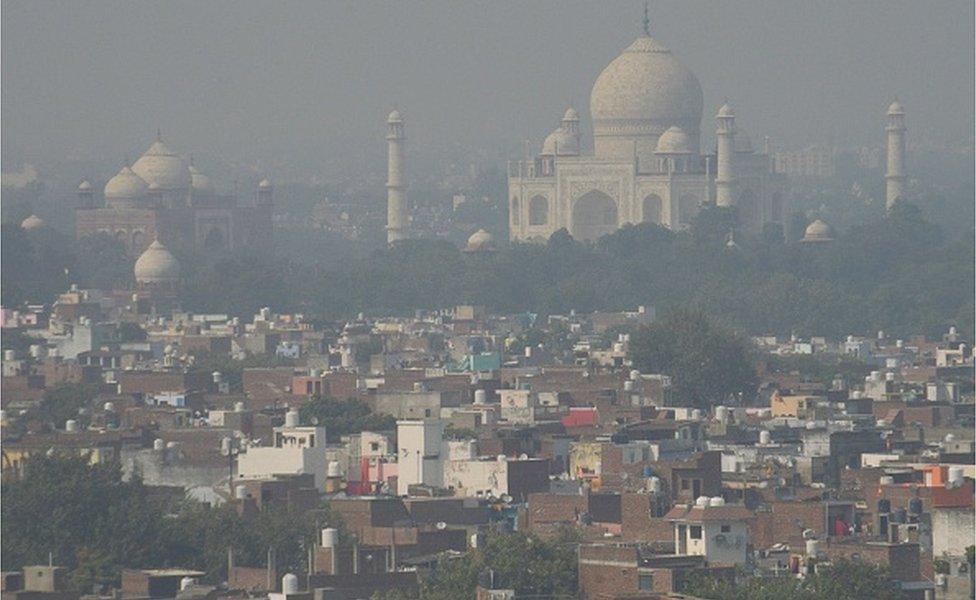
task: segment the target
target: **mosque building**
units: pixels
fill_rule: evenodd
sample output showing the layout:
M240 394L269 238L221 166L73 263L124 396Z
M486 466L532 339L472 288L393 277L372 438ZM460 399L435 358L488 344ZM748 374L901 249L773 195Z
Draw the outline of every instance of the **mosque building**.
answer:
M701 152L702 89L695 75L662 44L650 36L646 15L643 34L610 63L597 78L589 99L595 151L584 155L580 138L580 117L573 108L567 109L558 127L546 138L537 157L510 163L508 175L510 234L512 241L543 241L563 227L577 240L594 240L629 223L652 222L674 229L685 228L705 205L737 206L741 230L758 234L767 223L782 225L788 212L786 178L775 173L767 151L757 152L746 132L736 126L734 111L728 102L717 111L717 147L714 153Z
M131 165L126 165L105 184L102 198L97 197L92 185L85 180L78 187L79 205L76 210L76 238L105 232L123 242L129 256L140 256L155 239L180 252L233 250L245 247L256 251L270 250L272 231L273 187L267 178L260 182L251 201L240 202L236 197L217 194L210 178L166 145L157 134L157 138L145 153Z

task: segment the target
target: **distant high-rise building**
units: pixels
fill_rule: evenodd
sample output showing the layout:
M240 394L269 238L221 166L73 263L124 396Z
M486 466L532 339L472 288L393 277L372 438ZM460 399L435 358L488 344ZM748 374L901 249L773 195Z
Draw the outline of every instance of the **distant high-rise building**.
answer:
M836 149L822 145L814 145L799 150L775 152L773 160L775 172L793 177L831 178L836 174Z

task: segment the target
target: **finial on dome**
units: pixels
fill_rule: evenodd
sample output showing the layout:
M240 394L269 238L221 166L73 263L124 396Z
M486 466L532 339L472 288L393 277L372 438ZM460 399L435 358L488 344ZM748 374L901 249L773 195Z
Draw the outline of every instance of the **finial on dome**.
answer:
M162 141L161 134L161 130L158 126L157 128L156 135L156 141Z
M643 27L643 32L645 36L650 36L649 28L650 24L649 15L648 3L646 0L644 3L644 10L642 23Z

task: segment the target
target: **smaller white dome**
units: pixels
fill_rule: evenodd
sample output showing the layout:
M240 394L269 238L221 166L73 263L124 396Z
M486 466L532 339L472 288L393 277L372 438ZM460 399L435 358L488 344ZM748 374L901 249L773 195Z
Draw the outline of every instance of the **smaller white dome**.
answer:
M139 283L161 283L178 281L180 277L180 267L177 260L161 242L157 239L142 253L135 263L134 272L136 279Z
M655 153L668 154L691 154L691 141L687 134L679 127L675 126L671 126L659 137L655 151Z
M730 103L726 102L720 108L717 114L717 117L722 118L734 117L735 115Z
M828 242L833 240L833 233L832 229L827 223L820 219L816 219L807 226L802 242Z
M401 115L398 110L393 110L388 117L388 123L397 123L402 122Z
M80 191L89 191L93 188L92 187L91 183L86 180L84 180L79 184L78 189Z
M579 117L578 112L573 108L571 107L566 110L563 117L563 121L579 121Z
M268 178L264 178L259 182L258 187L260 189L270 189L272 188L272 184L270 180Z
M470 252L490 251L494 249L494 238L489 232L482 228L471 235L468 239L465 251Z
M22 229L27 230L36 230L41 228L45 226L44 220L37 216L32 214L22 221L21 224Z
M904 110L902 106L899 101L896 100L890 104L888 108L887 115L904 115Z
M559 127L547 136L543 144L541 156L574 156L579 154L579 136L567 130L563 127Z
M104 192L106 199L135 199L143 197L148 191L149 187L145 181L131 170L130 166L124 166L117 175L110 179L105 185Z
M197 193L214 193L214 188L213 183L209 177L198 170L192 163L189 167L189 169L191 176L191 182L192 190Z

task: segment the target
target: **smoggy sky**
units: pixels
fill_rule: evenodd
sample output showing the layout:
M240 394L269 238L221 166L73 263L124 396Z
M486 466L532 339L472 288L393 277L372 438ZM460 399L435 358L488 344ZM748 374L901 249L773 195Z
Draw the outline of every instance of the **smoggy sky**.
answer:
M539 140L556 125L566 105L579 108L587 131L589 92L598 72L640 33L641 2L463 2L443 0L421 2L121 1L54 2L34 0L5 0L2 5L2 147L5 172L23 163L75 159L116 164L127 156L134 159L150 144L158 126L173 149L232 164L287 172L297 177L329 177L342 168L383 169L385 115L395 106L405 114L411 151L420 157L448 156L459 147L494 160L517 155L522 139ZM882 140L885 107L896 94L908 111L909 135L917 141L971 143L974 125L973 0L886 0L843 2L804 0L702 1L658 0L650 3L651 32L698 76L705 94L704 132L714 130L712 115L727 95L736 107L739 124L757 140L768 134L776 146L799 147L812 143L877 144Z

